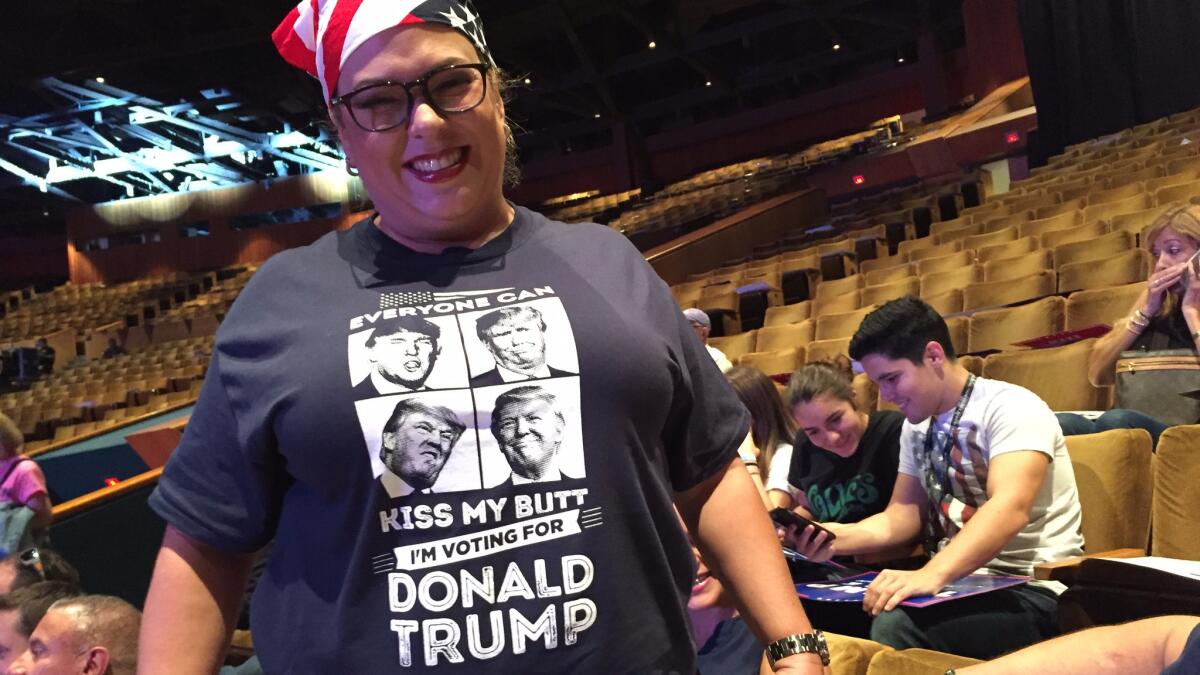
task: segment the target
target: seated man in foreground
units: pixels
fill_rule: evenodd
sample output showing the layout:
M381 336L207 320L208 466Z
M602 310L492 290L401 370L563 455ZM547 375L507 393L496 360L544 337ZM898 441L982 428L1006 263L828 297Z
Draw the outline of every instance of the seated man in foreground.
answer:
M8 675L135 675L137 668L137 645L141 614L136 608L119 598L101 595L85 595L60 600L51 605L29 637L27 650L7 669Z
M900 441L899 472L890 502L884 511L852 525L829 525L837 534L832 543L811 527L787 532L788 542L811 559L872 552L923 539L930 560L918 571L883 570L864 594L864 609L873 616L870 638L896 648L920 647L986 659L1057 635L1057 596L1064 588L1054 582L1034 582L917 610L898 605L909 597L937 594L946 584L976 572L1032 576L1033 564L1082 554L1081 516L1073 471L1057 421L1047 405L1030 391L1012 384L975 377L958 363L944 320L930 307L916 298L908 297L887 303L866 317L850 343L850 353L879 387L881 396L897 405L905 416Z

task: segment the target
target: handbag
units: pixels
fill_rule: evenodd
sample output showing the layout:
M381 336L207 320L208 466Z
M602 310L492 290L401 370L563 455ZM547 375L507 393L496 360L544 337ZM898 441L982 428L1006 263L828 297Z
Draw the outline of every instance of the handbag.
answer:
M1127 351L1122 353L1116 365L1116 407L1139 411L1168 425L1194 424L1200 421L1200 355L1190 349L1171 349L1154 351Z

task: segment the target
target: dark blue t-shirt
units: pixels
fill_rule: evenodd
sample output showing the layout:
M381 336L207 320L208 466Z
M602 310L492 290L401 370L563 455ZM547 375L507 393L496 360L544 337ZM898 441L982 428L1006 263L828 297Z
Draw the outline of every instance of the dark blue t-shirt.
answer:
M759 672L765 651L764 647L740 618L734 617L720 623L698 653L699 675L755 675Z
M805 494L814 518L822 522L853 523L883 510L890 500L898 471L899 439L904 417L897 411L882 410L870 412L868 422L854 454L846 459L813 445L801 429L796 436L788 479L791 485Z
M545 673L690 672L696 663L686 611L694 559L671 506L672 490L686 490L729 464L749 425L748 416L674 304L668 289L625 238L603 226L559 224L518 206L512 227L479 249L420 255L389 238L367 221L271 258L254 276L221 326L201 398L150 502L157 512L187 536L230 552L252 551L275 539L269 562L253 598L254 643L266 673L499 672Z
M1197 625L1191 632L1182 652L1179 658L1161 671L1161 675L1195 675L1200 672L1200 625Z

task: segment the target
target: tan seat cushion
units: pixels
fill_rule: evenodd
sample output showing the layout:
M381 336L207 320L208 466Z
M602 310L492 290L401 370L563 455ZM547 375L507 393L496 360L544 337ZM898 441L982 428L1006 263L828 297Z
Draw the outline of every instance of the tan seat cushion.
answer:
M1152 479L1151 475L1152 441L1148 432L1141 429L1116 429L1094 434L1069 436L1065 438L1075 475L1083 519L1082 524L1086 553L1095 553L1123 548L1145 549L1149 543Z
M1169 427L1160 437L1154 460L1154 487L1152 501L1152 528L1151 555L1200 561L1200 453L1200 424Z
M868 675L942 675L949 668L961 668L981 662L971 658L929 650L912 648L903 650L883 650L876 652L872 658L867 671Z

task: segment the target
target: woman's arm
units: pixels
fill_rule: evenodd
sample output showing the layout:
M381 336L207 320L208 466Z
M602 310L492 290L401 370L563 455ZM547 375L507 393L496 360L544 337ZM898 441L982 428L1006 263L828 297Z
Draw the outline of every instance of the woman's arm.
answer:
M762 477L762 472L759 466L760 449L754 444L751 433L747 434L738 450L739 456L745 464L748 473L765 508L769 509L773 508L772 503L766 491Z
M732 592L743 619L763 644L793 634L810 632L812 628L796 595L793 584L768 517L754 497L754 490L740 461L734 460L723 470L694 487L675 494L675 502L705 561L718 577ZM789 657L779 662L775 671L817 674L823 672L819 659L814 653Z
M159 553L145 605L139 640L138 672L148 675L170 672L179 675L210 675L220 668L238 613L253 559L252 555L228 553L194 540L168 525Z
M1120 625L1093 628L1034 645L990 662L955 670L960 675L997 675L1026 672L1048 675L1156 675L1180 657L1190 633L1197 626L1198 618L1190 616L1163 616Z
M1111 384L1114 378L1114 366L1121 352L1127 350L1147 327L1150 319L1157 315L1166 296L1181 278L1188 279L1184 274L1188 264L1184 263L1153 272L1147 281L1146 289L1140 294L1126 317L1118 321L1112 330L1096 342L1089 357L1088 376L1091 383L1096 386ZM1191 278L1181 301L1181 310L1192 332L1200 331L1200 280Z
M1146 310L1149 292L1143 290L1125 317L1117 321L1111 330L1094 344L1089 358L1088 369L1088 379L1095 386L1103 386L1113 383L1115 365L1120 353L1129 349L1145 329L1149 318L1154 314Z

